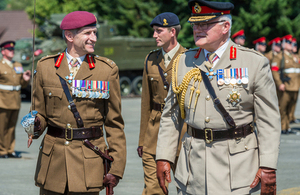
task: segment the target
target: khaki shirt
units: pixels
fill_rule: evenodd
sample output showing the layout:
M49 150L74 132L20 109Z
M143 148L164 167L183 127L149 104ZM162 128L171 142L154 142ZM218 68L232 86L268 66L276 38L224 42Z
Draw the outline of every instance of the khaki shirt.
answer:
M22 65L17 62L12 62L13 68L8 65L5 60L1 59L0 64L0 84L2 85L15 86L21 85L22 89L28 85L29 81L25 81L23 78L23 72L18 72L18 69L22 70ZM16 91L16 90L12 91L3 89L0 88L0 108L7 109L15 110L19 110L20 108L21 102L21 98L20 96L21 90Z
M253 122L255 114L256 122L257 132L241 138L216 141L207 144L205 140L194 138L187 134L183 135L182 146L177 165L175 176L176 186L191 194L250 194L250 185L254 179L259 166L274 168L276 169L279 149L281 129L280 124L280 117L277 97L275 91L275 85L272 76L268 60L256 51L237 45L230 41L229 45L220 59L215 66L213 70L221 69L240 68L248 68L249 78L248 84L235 86L241 97L241 101L235 106L228 101L228 96L234 88L230 85L224 85L218 86L215 75L211 83L217 96L220 100L226 110L234 120L237 126L249 124ZM181 119L181 113L177 96L172 89L170 90L167 97L165 108L162 114L157 144L156 155L156 160L162 159L174 162L176 156L177 140L180 134L181 125L185 122L190 126L199 129L229 129L230 127L227 123L222 115L213 102L203 82L195 82L195 87L200 86L200 95L195 105L196 93L191 96L192 101L189 108L188 106L190 98L190 89L193 85L193 78L189 83L184 102L185 119ZM206 72L204 51L202 50L198 58L194 57L198 50L191 50L184 53L179 60L177 75L178 83L180 84L187 72L196 67L202 71ZM229 60L231 55L230 49L233 46L236 50L236 59Z
M47 190L63 193L68 182L69 191L76 192L96 192L103 188L103 159L93 151L85 146L81 140L72 140L68 145L65 138L56 138L46 134L42 142L37 166L35 179L38 186L42 186ZM114 160L109 173L122 177L124 172L126 161L126 144L124 130L124 122L121 113L121 100L118 68L114 62L104 57L92 55L93 60L95 63L95 68L90 68L86 58L82 63L74 80L109 81L110 97L106 99L77 98L72 96L78 111L83 121L84 127L100 126L105 128L108 144L111 152L110 153ZM58 75L64 78L70 74L66 57L64 56L59 68L55 68L55 59L59 55L54 55L43 58L38 62L36 72L34 76L33 110L37 110L43 130L49 125L56 127L65 128L68 123L74 128L78 128L72 112L68 108L69 103L64 92ZM97 146L103 151L106 146L103 136L101 138L89 140L90 142ZM71 88L71 83L67 85Z

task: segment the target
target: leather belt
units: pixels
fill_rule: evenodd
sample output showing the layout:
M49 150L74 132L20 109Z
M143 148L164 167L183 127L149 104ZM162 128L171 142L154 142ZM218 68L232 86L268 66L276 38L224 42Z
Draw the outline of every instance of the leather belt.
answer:
M164 107L165 105L165 103L159 104L155 102L153 104L153 109L157 111L163 112Z
M98 138L102 137L103 135L102 127L96 126L98 127L82 128L72 128L69 124L65 129L58 127L54 127L49 125L48 128L47 134L55 137L64 138L69 141L74 139L75 140L87 139Z
M210 143L213 141L228 139L239 139L253 133L253 126L251 123L246 125L236 127L235 129L213 129L209 128L203 129L196 129L190 126L188 126L187 132L189 135L199 139L203 139L207 142L205 143Z

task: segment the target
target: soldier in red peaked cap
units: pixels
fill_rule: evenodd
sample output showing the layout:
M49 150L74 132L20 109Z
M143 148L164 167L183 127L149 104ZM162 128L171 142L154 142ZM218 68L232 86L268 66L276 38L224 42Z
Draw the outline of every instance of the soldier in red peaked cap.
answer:
M300 57L298 53L297 54L298 49L297 42L296 38L293 37L292 42L292 52L293 58L296 64L298 64L299 69L300 67ZM295 117L295 113L296 105L297 102L294 102L290 110L289 117L290 124L291 123L300 123L300 120ZM299 83L300 81L300 74L299 76ZM298 96L296 98L298 101Z
M182 195L200 194L211 195L219 195L250 194L256 191L261 187L261 194L276 194L276 171L280 140L280 118L277 98L275 92L275 85L271 73L268 59L257 51L235 44L230 38L230 32L232 21L230 13L234 6L231 2L219 2L199 0L191 0L187 3L192 12L188 21L193 29L194 41L197 48L189 50L177 57L173 63L172 76L172 86L169 91L161 118L156 151L157 175L159 183L165 194L169 194L164 181L171 182L170 171L172 164L176 162L176 153L183 124L187 124L187 131L183 137L175 174L175 182L178 189L177 194ZM254 115L256 119L256 129L253 128Z
M232 38L236 44L241 45L243 46L245 43L245 39L246 39L243 28L242 30L240 30L234 34L233 33Z
M277 37L268 42L268 46L271 46L271 50L267 53L264 55L269 59L270 63L271 69L273 71L278 71L279 67L278 67L280 63L282 58L281 49L281 38L279 37Z
M283 134L288 134L291 132L289 114L293 105L297 102L297 97L300 85L298 78L300 73L299 64L294 61L292 53L292 35L287 35L282 38L282 59L276 67L272 65L272 72L275 83L278 91L279 99L279 104L281 119L281 128Z
M17 122L19 111L21 104L21 100L20 95L21 91L21 87L26 87L28 84L31 77L31 72L28 70L24 72L21 64L13 60L14 55L14 51L15 41L6 41L2 43L1 42L0 46L2 57L0 60L0 124L0 158L21 158L21 154L14 152L15 144L15 127Z
M263 54L265 53L266 49L266 39L265 37L261 37L253 41L253 43L255 46L255 50Z
M97 40L97 19L93 14L85 11L76 11L65 15L60 26L63 31L63 36L67 44L66 50L59 54L45 57L38 62L36 72L34 76L33 99L33 109L37 111L33 132L28 135L36 139L48 128L40 148L35 178L36 184L40 189L40 194L91 194L96 195L105 186L109 186L109 195L113 194L113 189L122 177L124 172L126 161L126 146L123 119L121 115L121 100L118 68L114 62L107 58L92 54ZM105 128L107 141L109 145L109 154L113 159L110 170L104 177L104 160L98 154L105 151L106 146L103 134L103 128Z

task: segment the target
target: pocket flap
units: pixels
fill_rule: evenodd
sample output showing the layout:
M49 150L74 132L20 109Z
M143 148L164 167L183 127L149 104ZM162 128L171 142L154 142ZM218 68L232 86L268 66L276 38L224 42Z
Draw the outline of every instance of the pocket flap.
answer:
M234 154L246 151L252 149L257 148L258 146L258 145L255 133L253 133L244 138L238 139L236 139L228 140L229 146L229 150L230 154Z
M43 144L42 152L47 155L49 155L51 152L53 148L55 142L55 138L52 139L50 136L45 136L45 141L44 139L42 146Z
M83 154L86 159L90 158L94 158L101 157L99 155L95 153L96 152L84 145L82 145L82 148Z
M44 95L47 96L51 97L52 96L59 97L61 100L62 98L63 93L64 93L62 88L53 88L45 87L44 90Z

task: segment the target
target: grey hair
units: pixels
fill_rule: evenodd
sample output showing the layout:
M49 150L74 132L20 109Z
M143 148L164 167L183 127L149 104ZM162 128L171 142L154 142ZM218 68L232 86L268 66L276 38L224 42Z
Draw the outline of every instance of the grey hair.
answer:
M228 39L229 38L231 34L232 20L232 16L230 14L226 14L224 15L223 15L219 17L219 21L224 20L229 22L230 23L230 27L228 35ZM222 24L224 23L220 23L220 25Z
M71 33L74 35L76 35L78 33L79 29L74 29L70 30L67 31L73 32ZM62 30L62 37L67 44L67 40L65 36L65 30Z

